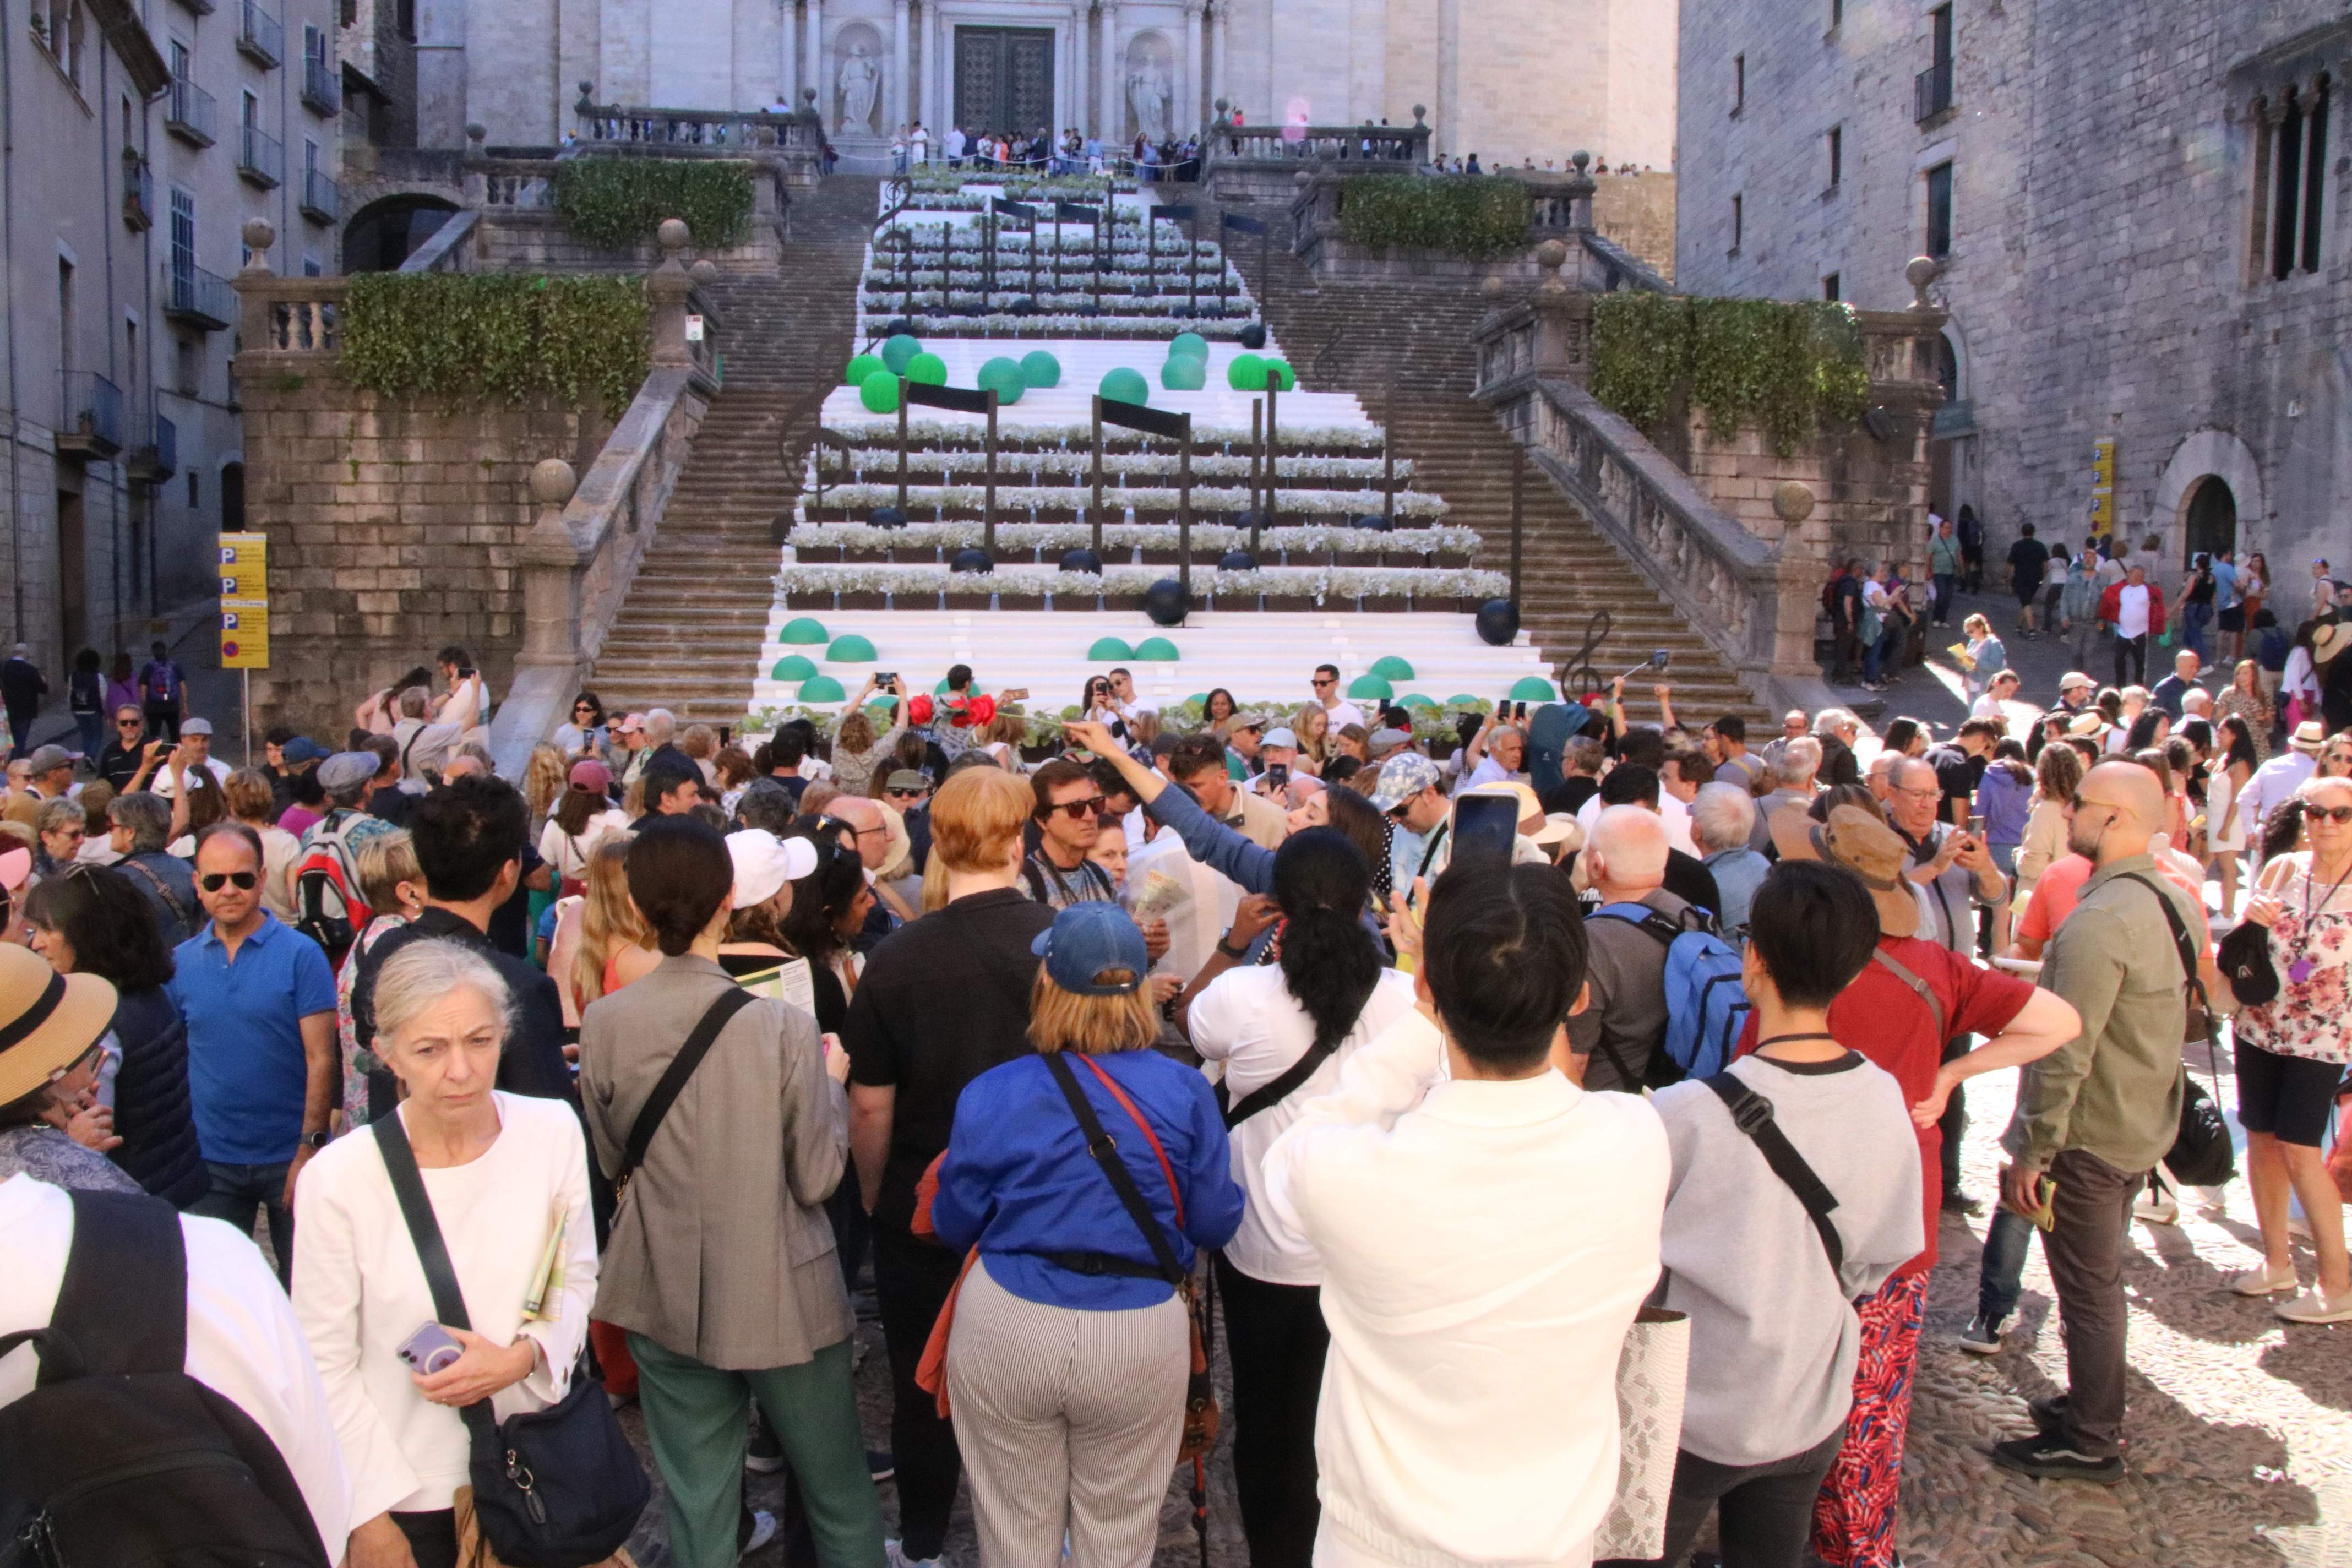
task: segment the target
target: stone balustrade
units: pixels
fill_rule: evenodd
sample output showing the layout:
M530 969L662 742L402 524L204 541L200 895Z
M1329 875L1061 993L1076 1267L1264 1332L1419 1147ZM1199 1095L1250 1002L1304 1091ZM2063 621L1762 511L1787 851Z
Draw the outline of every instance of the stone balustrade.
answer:
M1525 247L1494 258L1472 259L1415 247L1360 245L1347 237L1344 217L1350 180L1380 170L1327 164L1292 173L1293 249L1318 276L1401 279L1434 277L1467 281L1491 279L1533 282L1542 276L1535 257L1548 240L1576 247L1580 268L1569 279L1572 286L1601 291L1622 285L1636 273L1664 288L1654 272L1593 230L1593 199L1598 185L1588 173L1590 154L1578 153L1567 172L1506 169L1480 176L1435 175L1432 178L1507 180L1526 188L1529 199Z
M474 272L477 247L468 242L476 233L481 216L479 210L470 208L455 213L404 261L399 270L404 273L431 272Z
M592 83L583 81L574 109L576 142L590 153L621 153L665 157L740 156L755 153L777 163L792 185L809 187L822 175L822 125L814 109L814 89L806 89L811 101L797 110L779 109L750 111L596 104L591 100Z
M1410 127L1283 125L1213 126L1203 133L1202 179L1213 202L1278 202L1288 199L1292 179L1304 169L1322 167L1356 172L1409 173L1427 164L1432 131L1425 123L1425 108L1415 105L1415 123Z

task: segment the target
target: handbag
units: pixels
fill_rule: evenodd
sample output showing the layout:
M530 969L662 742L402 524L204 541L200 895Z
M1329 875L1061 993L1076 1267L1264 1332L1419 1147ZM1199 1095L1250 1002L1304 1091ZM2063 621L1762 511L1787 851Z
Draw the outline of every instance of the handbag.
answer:
M499 1562L513 1568L585 1568L611 1558L629 1538L651 1497L651 1484L614 1417L604 1387L575 1365L567 1393L556 1405L495 1422L488 1399L459 1408L470 1438L469 1476L475 1522ZM376 1120L371 1126L431 1292L436 1321L446 1327L470 1331L472 1326L435 1214L397 1115Z
M2247 920L2235 927L2220 942L2216 960L2221 972L2229 979L2232 992L2242 1007L2263 1005L2274 1000L2281 990L2280 980L2270 952L2268 928Z
M1664 1300L1664 1280L1640 1310L1622 1343L1615 1377L1620 1442L1619 1477L1614 1497L1593 1538L1592 1555L1596 1563L1615 1560L1653 1561L1662 1555L1686 1390L1690 1325L1686 1315L1653 1303Z
M2148 889L2165 913L2185 975L2184 1041L2201 1040L2207 1045L2213 1091L2210 1097L2189 1073L2185 1057L2181 1069L2182 1100L2175 1142L2163 1157L2163 1164L2182 1185L2222 1185L2235 1174L2234 1149L2225 1118L2220 1109L2216 1032L2204 985L2197 972L2195 945L2173 904L2151 880L2135 872L2125 877Z

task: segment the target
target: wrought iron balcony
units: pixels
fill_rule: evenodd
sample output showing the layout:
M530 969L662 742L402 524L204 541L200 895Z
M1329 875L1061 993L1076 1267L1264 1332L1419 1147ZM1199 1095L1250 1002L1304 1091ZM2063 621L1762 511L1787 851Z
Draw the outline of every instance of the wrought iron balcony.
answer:
M122 400L120 391L109 379L96 372L63 372L63 417L55 441L59 453L94 459L110 458L122 448Z
M212 146L216 139L216 104L213 96L184 78L173 78L166 101L164 124L168 132L198 148Z
M126 226L133 231L144 231L152 226L154 209L152 173L148 162L127 148L122 156L122 176L121 214Z
M1925 121L1950 109L1954 100L1954 62L1946 58L1915 77L1915 121Z
M242 0L240 23L236 43L237 49L266 68L277 67L283 58L283 28L278 20L253 0Z
M165 289L164 313L168 319L205 331L227 330L234 322L236 315L235 292L225 279L194 265L174 265L167 263L163 272Z
M127 477L134 482L161 483L171 479L177 471L176 428L173 421L158 413L150 414L144 430L138 432L124 463Z
M282 144L255 125L247 124L240 127L241 135L237 167L239 174L249 183L265 189L276 187L284 181L284 159Z
M337 62L312 55L306 56L303 85L300 95L304 105L323 117L331 118L341 112L341 94L340 67Z
M335 181L318 169L305 170L299 206L305 217L323 225L332 225L340 218L340 187Z

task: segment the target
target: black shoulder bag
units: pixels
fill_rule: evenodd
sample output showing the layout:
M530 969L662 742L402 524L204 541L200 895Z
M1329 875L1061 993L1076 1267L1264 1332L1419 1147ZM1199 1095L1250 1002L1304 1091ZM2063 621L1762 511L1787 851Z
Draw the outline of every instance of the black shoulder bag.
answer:
M460 1408L470 1436L469 1476L478 1526L499 1562L512 1568L584 1568L608 1559L627 1542L652 1494L649 1480L614 1417L602 1384L576 1365L566 1395L554 1405L495 1423L488 1399ZM442 1236L399 1117L395 1113L372 1122L373 1133L430 1289L436 1321L447 1328L472 1329Z
M2200 1038L2207 1044L2214 1092L2210 1096L2195 1080L2184 1059L2181 1070L2182 1100L2176 1141L2162 1160L2176 1180L2185 1185L2218 1185L2228 1182L2235 1173L2234 1150L2226 1121L2218 1105L2218 1063L2212 1016L2198 969L2196 946L2172 902L2152 880L2136 873L2126 873L2123 878L2148 889L2164 912L2185 974L2185 1038Z
M1840 1295L1844 1295L1842 1276L1843 1247L1830 1216L1839 1203L1777 1125L1772 1102L1727 1071L1704 1080L1724 1103L1739 1131L1754 1143L1772 1172L1799 1199L1818 1232L1834 1276L1838 1277Z
M713 1002L678 1049L633 1122L619 1168L612 1176L614 1199L616 1207L635 1171L642 1165L655 1134L728 1022L757 997L731 983Z

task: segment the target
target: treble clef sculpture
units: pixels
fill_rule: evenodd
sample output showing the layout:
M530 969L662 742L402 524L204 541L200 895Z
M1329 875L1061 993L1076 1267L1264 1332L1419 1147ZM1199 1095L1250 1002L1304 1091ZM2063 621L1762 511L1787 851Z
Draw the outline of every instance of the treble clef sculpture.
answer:
M1610 612L1604 607L1593 613L1585 629L1582 646L1559 667L1559 681L1564 689L1572 685L1584 694L1597 693L1604 689L1605 683L1597 669L1590 662L1591 657L1608 637L1612 626Z

